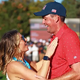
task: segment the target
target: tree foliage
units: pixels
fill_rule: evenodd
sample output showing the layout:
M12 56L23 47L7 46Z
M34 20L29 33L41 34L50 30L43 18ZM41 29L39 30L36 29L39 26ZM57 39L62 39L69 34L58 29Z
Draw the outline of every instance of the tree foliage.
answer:
M67 18L80 18L80 1L76 0L63 0L62 4L64 5L67 11Z
M80 0L63 0L62 4L64 5L67 11L67 16L65 17L70 18L80 18ZM30 14L30 18L42 18L38 16L35 16L33 13L41 10L45 4L49 2L53 2L55 0L42 0L44 1L37 0L35 3L34 0L32 0L32 3L31 1L29 5L29 9L31 16Z
M29 35L30 29L29 23L29 19L28 6L25 4L20 2L16 3L14 2L9 1L5 2L4 1L1 5L0 3L0 39L2 35L6 32L13 29L17 29L20 33L26 36L27 35Z
M42 0L44 1L37 0L36 2L33 0L8 0L10 1L6 1L1 4L0 5L0 39L2 35L6 32L13 29L17 29L19 32L25 36L29 36L30 34L30 27L29 20L30 18L34 18L38 17L33 14L33 13L42 9L44 5L48 2L52 2L54 0Z
M32 13L36 12L41 11L45 4L49 2L53 2L55 0L42 0L44 1L37 0L35 3L34 0L33 1L33 3L32 1L29 5L29 9L31 16L30 14L30 18L42 18L38 16L36 16Z
M13 29L17 29L19 32L25 36L28 36L30 32L30 28L29 21L30 18L42 18L38 16L36 16L32 13L39 11L42 10L42 9L46 3L55 1L53 0L42 0L44 1L37 0L36 2L33 0L10 0L6 2L4 2L1 4L0 5L0 39L2 35L6 32ZM64 5L67 10L67 18L80 18L80 0L63 0L62 4Z

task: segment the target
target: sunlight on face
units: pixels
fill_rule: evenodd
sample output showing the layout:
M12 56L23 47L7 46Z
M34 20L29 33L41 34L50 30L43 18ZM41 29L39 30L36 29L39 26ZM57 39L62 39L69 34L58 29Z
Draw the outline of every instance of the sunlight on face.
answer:
M50 15L43 16L43 23L46 27L47 28L47 32L52 33L50 34L55 34L57 26L56 28L56 24L55 15L48 14Z

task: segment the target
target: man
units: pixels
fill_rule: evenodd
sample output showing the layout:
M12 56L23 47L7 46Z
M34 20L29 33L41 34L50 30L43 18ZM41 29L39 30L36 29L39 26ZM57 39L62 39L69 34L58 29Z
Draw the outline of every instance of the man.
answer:
M56 37L58 37L59 40L57 48L54 55L52 56L50 60L51 62L50 68L51 67L50 71L49 80L80 80L80 44L79 39L76 33L67 26L64 22L66 15L66 11L65 7L61 4L56 2L50 2L46 4L40 12L33 13L37 16L42 16L43 20L43 24L47 27L47 32L51 33L52 35L53 33L53 36L51 40L51 41ZM38 76L37 76L37 78L39 78L41 80L48 80L42 77Z

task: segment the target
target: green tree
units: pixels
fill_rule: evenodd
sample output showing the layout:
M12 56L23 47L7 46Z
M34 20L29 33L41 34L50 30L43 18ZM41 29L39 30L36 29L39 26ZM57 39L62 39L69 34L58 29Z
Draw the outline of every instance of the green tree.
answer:
M3 4L0 4L0 39L2 35L6 32L13 29L17 29L19 32L25 36L29 35L30 30L29 19L29 13L28 6L24 3L20 3L22 2L17 3L9 1L7 2L3 2Z
M42 10L42 9L46 3L55 1L53 0L42 0L44 1L37 0L35 3L34 1L29 4L30 17L31 18L42 18L38 16L36 16L32 13L39 11Z
M78 17L79 19L80 15L80 2L75 0L63 0L62 4L64 5L67 11L67 18L77 18Z
M77 13L77 17L80 18L80 1L77 1L77 7L76 5Z

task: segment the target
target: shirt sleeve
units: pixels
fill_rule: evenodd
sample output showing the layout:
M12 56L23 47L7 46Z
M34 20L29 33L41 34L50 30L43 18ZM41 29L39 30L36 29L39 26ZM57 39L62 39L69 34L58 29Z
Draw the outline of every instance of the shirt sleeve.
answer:
M65 36L67 38L63 38L66 40L63 40L63 42L64 48L63 48L65 53L66 59L67 60L69 65L71 65L75 63L80 62L80 41L76 33L72 33L74 34L70 34Z

